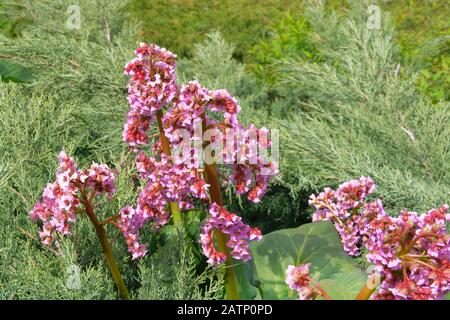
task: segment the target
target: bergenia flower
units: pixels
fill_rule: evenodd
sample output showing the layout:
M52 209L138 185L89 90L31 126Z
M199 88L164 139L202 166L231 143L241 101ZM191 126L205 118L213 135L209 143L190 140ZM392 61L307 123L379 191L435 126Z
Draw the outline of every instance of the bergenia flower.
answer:
M354 180L341 184L337 191L327 188L317 196L312 195L309 202L316 210L313 215L313 221L327 220L333 222L341 238L345 251L352 256L359 256L361 246L367 250L366 260L372 263L383 280L377 292L373 294L372 299L442 299L450 290L450 236L447 232L446 225L450 220L448 212L448 205L444 204L440 208L431 210L426 214L419 215L415 212L407 211L401 211L397 217L391 217L385 211L380 199L369 202L365 198L375 190L375 185L370 177L362 177L358 180Z
M312 300L316 298L320 293L311 282L310 274L311 263L308 263L297 266L289 265L285 272L285 280L290 289L295 290L298 294L298 300Z
M121 210L120 216L116 222L116 224L119 228L124 236L129 251L132 255L132 259L136 259L144 256L147 252L147 248L145 244L141 244L139 241L140 236L139 231L147 220L142 214L137 212L132 207L128 206Z
M256 228L252 228L245 224L240 217L228 211L215 203L212 203L209 211L210 215L203 224L201 228L200 241L204 255L208 258L208 263L214 266L223 263L226 259L226 254L215 249L213 237L214 232L219 230L224 234L228 235L229 239L226 244L231 250L231 256L236 259L239 260L247 261L251 259L251 255L249 245L249 241L259 241L262 237L261 231Z
M266 128L259 129L251 125L245 129L239 122L237 116L241 109L236 98L225 90L210 90L201 86L198 81L191 81L179 88L176 83L175 66L175 55L170 52L155 45L141 44L135 52L136 57L125 66L125 74L131 77L128 84L128 98L130 109L123 133L124 141L136 151L138 145L148 145L152 143L147 135L148 128L161 113L155 114L165 106L167 110L162 117L160 131L169 141L171 150L183 151L181 159L163 153L161 141L156 142L151 148L155 156L150 158L142 151L136 154L136 167L145 186L138 197L136 207L127 207L122 210L117 224L124 234L130 251L134 258L143 256L147 250L138 241L140 228L149 220L153 221L157 229L167 223L171 216L169 204L177 203L181 210L193 208L193 200L198 199L205 201L209 198L208 185L205 181L200 156L204 147L203 137L197 137L197 130L203 131L213 127L222 132L221 137L211 137L211 142L222 143L224 164L231 167L231 174L223 183L233 182L237 194L248 193L249 201L258 202L267 190L269 179L279 171L275 162L268 162L256 153L258 148L266 150L272 145ZM217 228L230 235L230 240L227 245L233 248L232 255L238 259L247 260L250 254L246 245L249 239L260 238L260 232L250 228L241 222L238 216L228 213L234 217L236 224L244 228L240 233L230 226L222 227L219 222L224 214L213 214L206 226ZM205 250L212 264L216 264L225 259L221 253ZM233 130L234 135L227 141L227 130ZM188 139L183 139L179 136L180 132L189 134ZM206 244L207 234L206 230L202 242ZM212 233L208 234L212 244ZM212 205L211 210L218 209Z
M447 205L443 205L439 208L430 210L427 214L418 215L414 212L402 211L398 217L392 217L376 218L369 223L369 233L363 244L368 248L367 260L375 265L379 273L386 278L381 284L377 293L373 295L373 299L408 299L431 300L443 299L450 290L450 237L446 229L446 223L450 222Z
M309 204L316 209L313 215L313 221L320 221L324 220L333 222L341 237L345 251L352 256L356 256L360 254L358 246L363 235L361 231L364 227L366 221L357 213L365 206L381 206L380 210L380 214L385 214L380 201L366 204L366 197L374 192L376 186L371 178L362 176L359 180L352 180L341 184L336 191L326 187L318 196L310 195Z
M59 165L56 174L56 181L47 185L43 192L42 198L29 213L30 218L34 220L39 220L43 223L40 235L41 241L47 245L51 245L54 240L55 232L64 235L70 234L70 223L74 223L76 219L76 210L80 205L80 190L97 194L106 193L110 196L115 192L115 175L106 164L94 164L87 170L78 170L73 158L69 157L63 151L58 155Z
M178 134L183 129L191 135L193 140L198 139L195 135L195 130L199 128L207 129L214 128L220 132L213 139L222 139L222 141L214 141L221 144L223 162L224 166L231 166L232 174L228 177L228 181L234 184L237 195L248 193L248 199L253 202L259 202L267 190L269 180L278 173L277 163L265 161L256 151L269 148L271 144L267 128L259 129L252 125L245 128L239 122L237 116L240 110L237 100L225 90L218 90L210 91L202 86L196 81L192 81L181 87L178 101L166 113L163 118L164 132L175 148L185 150L188 155L198 154L200 150L194 150L200 146L191 145L191 140L187 141L188 147Z
M176 55L165 49L161 48L154 44L148 45L142 42L140 47L135 50L136 57L126 65L124 73L131 77L128 84L128 101L130 105L130 110L128 114L123 133L123 141L133 147L140 145L145 145L149 143L147 135L147 131L150 125L155 119L155 113L164 106L172 102L176 96L177 92L176 77L175 71L176 63L175 59Z

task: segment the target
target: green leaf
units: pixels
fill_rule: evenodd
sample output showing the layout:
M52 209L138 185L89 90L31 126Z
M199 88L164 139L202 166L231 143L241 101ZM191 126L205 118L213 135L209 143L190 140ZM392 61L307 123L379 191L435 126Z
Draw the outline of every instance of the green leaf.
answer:
M331 279L326 279L319 281L320 286L327 292L332 299L341 300L354 300L362 288L365 284L367 280L367 275L358 270L357 271L346 273L338 273L333 275Z
M360 288L364 286L367 276L356 265L352 258L347 255L343 249L340 238L332 224L328 222L316 222L314 223L306 224L294 229L283 229L265 235L261 241L251 244L257 277L260 282L260 290L262 299L297 299L297 293L289 289L285 281L285 271L289 265L298 265L312 262L311 276L330 291L329 295L333 299L350 299L355 297Z
M20 65L6 61L0 61L0 77L1 81L5 81L6 82L10 81L15 82L24 82L30 79L31 75L30 75L29 71Z
M254 278L254 267L251 260L246 262L238 262L234 269L235 269L238 285L239 295L241 300L255 300L257 296L257 290L256 288L257 284Z

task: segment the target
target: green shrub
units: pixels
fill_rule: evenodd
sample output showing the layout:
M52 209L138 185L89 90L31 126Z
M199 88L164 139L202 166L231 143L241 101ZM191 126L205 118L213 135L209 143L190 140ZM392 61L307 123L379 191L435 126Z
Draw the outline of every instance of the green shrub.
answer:
M435 1L402 0L398 1L373 1L369 4L379 4L382 22L395 24L396 29L393 36L398 47L393 53L401 66L401 74L419 73L415 82L420 92L426 95L434 104L443 99L449 100L450 85L449 70L450 58L449 51L450 45L448 18L450 11L450 5L445 1ZM310 25L304 15L304 11L298 11L283 18L272 27L267 37L260 40L250 51L256 61L249 61L250 68L260 79L269 85L273 85L279 73L277 67L280 60L284 60L288 58L303 59L307 61L320 61L321 53L314 45L315 41L321 41L313 38L316 34L311 34ZM333 11L342 16L351 10L351 2L347 1L324 1L324 11L329 12ZM360 16L365 16L363 11Z
M450 60L450 42L448 18L450 14L450 6L447 1L417 0L401 0L385 2L382 8L389 13L395 21L397 30L396 39L400 46L401 62L406 67L415 72L419 72L416 82L421 93L426 94L434 104L443 99L449 102L450 83L449 70Z
M279 75L277 68L279 61L290 58L301 58L309 60L319 60L318 52L315 49L312 42L309 38L310 26L303 16L297 14L295 15L288 15L275 25L272 30L267 39L263 39L250 50L255 60L249 63L250 68L262 82L271 85L275 84Z
M146 300L165 299L188 300L223 299L223 276L221 270L215 271L209 268L197 275L197 265L196 260L188 244L182 241L173 241L175 242L169 243L153 256L143 259L140 263L140 273L139 275L141 286L138 291L138 298Z
M119 14L125 3L121 1L79 1L83 22L80 30L65 29L66 9L71 1L46 1L32 2L16 0L5 6L4 14L12 21L23 14L33 17L32 23L24 25L21 35L15 38L0 37L0 56L6 61L20 64L31 71L32 77L27 82L18 84L0 82L0 121L2 129L0 133L0 216L0 299L116 299L116 291L93 228L86 217L80 217L74 227L72 235L60 241L54 249L48 249L40 243L38 235L39 225L30 220L27 213L39 198L45 185L54 180L58 154L63 148L74 157L79 167L90 165L92 161L103 162L119 170L116 193L111 201L99 200L96 212L100 219L118 212L125 205L135 203L138 185L134 184L135 171L132 160L133 155L127 154L121 136L127 106L123 67L130 58L135 47L134 30L126 25L124 16ZM179 292L189 292L197 298L204 297L212 298L222 294L218 284L220 272L190 270L182 275L186 288L174 288L171 282L159 283L160 293L152 293L152 298L180 298ZM131 262L123 239L116 228L108 227L107 232L113 248L125 281L134 297L139 297L138 290L141 286L140 268L145 266ZM145 229L144 238L151 249L149 254L157 269L162 267L158 259L151 257L165 241L158 234ZM188 271L193 253L187 251L181 256L173 250L173 268ZM70 279L69 268L74 265L80 266L80 289L69 289L67 283ZM202 287L195 291L197 284Z
M315 43L324 61L319 63L291 59L278 69L282 78L277 85L280 95L289 99L296 109L287 113L273 111L272 127L279 127L282 159L280 182L295 194L313 193L327 185L335 186L340 182L363 175L370 175L375 179L387 208L394 213L400 209L423 211L447 201L450 195L449 152L450 130L447 124L450 119L449 103L442 103L433 108L414 88L414 77L408 74L400 77L397 68L391 30L385 25L382 30L367 30L365 20L365 5L353 8L352 15L347 18L340 18L335 14L325 14L323 6L311 7L306 13L313 32L311 38L319 40Z
M300 8L301 2L293 0L272 0L258 1L236 0L215 1L205 0L154 0L150 1L140 0L133 0L129 8L138 20L143 21L142 36L147 42L154 42L166 47L180 56L191 56L192 44L202 41L204 35L214 30L220 31L228 42L235 43L237 47L235 55L239 60L252 61L252 56L247 54L248 49L257 42L259 38L264 37L267 30L271 23L276 21L287 12L291 10L295 12Z

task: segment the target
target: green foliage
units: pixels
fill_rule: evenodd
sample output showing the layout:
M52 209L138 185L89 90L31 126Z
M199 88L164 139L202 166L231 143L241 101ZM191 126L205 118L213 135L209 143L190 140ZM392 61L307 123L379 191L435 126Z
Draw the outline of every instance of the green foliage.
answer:
M133 0L130 7L137 19L143 22L141 34L146 41L158 43L181 56L191 56L192 44L200 42L203 36L213 30L218 30L223 34L226 40L237 45L235 55L239 60L252 61L252 56L247 54L248 49L257 42L259 38L264 37L269 26L288 11L298 11L302 2L293 0L272 0L258 1L236 0L213 0L154 0L150 1L140 0Z
M226 89L233 95L238 97L243 113L254 111L253 106L257 107L265 103L267 96L264 85L259 85L254 77L246 72L245 65L236 61L233 57L235 46L226 42L220 32L211 32L206 35L204 41L195 45L192 57L189 59L180 59L177 67L178 71L179 83L185 83L193 79L197 80L204 86L210 89Z
M133 34L135 30L127 25L121 12L124 5L123 1L111 1L106 4L102 1L79 1L82 18L81 30L70 30L65 27L67 17L66 10L71 1L38 1L31 6L25 1L17 0L4 9L12 21L17 16L26 15L34 19L22 29L21 36L13 39L0 37L0 56L10 62L17 63L28 69L33 77L26 87L55 93L56 104L71 103L77 105L77 112L72 113L80 127L84 129L82 143L78 143L74 155L96 161L97 155L118 154L122 151L121 136L121 129L123 125L123 117L128 107L124 97L126 81L123 75L123 67L131 55L134 47ZM52 19L47 18L52 13Z
M450 85L449 70L450 58L449 51L450 45L448 18L450 11L450 7L447 1L419 0L400 0L398 1L373 1L369 2L359 1L362 5L375 4L380 6L382 24L395 23L396 31L392 35L398 47L394 54L401 66L401 73L405 75L417 71L418 75L415 82L420 92L426 95L434 104L443 99L449 100ZM270 85L274 84L279 73L277 66L281 61L291 58L310 62L321 60L321 53L316 46L316 42L324 42L323 38L317 38L317 33L312 33L310 23L305 18L304 11L298 11L284 17L269 30L268 37L263 38L249 50L254 57L255 61L249 61L250 69L264 82ZM323 10L327 12L333 11L342 16L352 9L352 1L323 1ZM365 17L364 11L360 11L360 17Z
M319 54L314 47L312 42L309 38L310 28L309 24L302 15L288 15L274 26L268 38L262 40L251 49L254 59L249 65L251 69L258 77L261 81L269 85L275 84L279 73L277 69L277 64L282 60L291 58L313 60L319 60Z
M430 97L432 102L436 103L440 100L444 99L449 102L450 83L449 70L450 60L450 42L448 18L450 14L450 6L447 1L417 0L399 0L386 2L382 8L386 11L390 13L396 24L397 28L396 39L400 47L400 57L402 64L412 71L419 72L416 82L420 91Z
M365 6L354 7L347 18L341 18L335 14L326 14L323 7L310 7L306 16L312 28L311 39L317 39L315 45L321 53L323 61L319 62L291 59L278 68L281 78L277 85L279 95L283 98L281 103L274 103L269 127L280 128L281 171L280 182L294 194L302 195L318 191L327 185L335 186L344 181L364 175L373 176L378 186L378 195L384 198L385 205L395 213L402 209L423 211L447 201L450 195L449 152L450 130L447 124L450 119L449 103L441 103L433 107L414 90L413 77L399 75L392 38L392 31L385 24L382 30L370 30L366 29Z
M297 294L285 284L285 271L289 265L298 265L312 262L311 271L311 277L330 295L331 299L354 299L359 291L366 283L367 275L356 267L354 262L343 250L340 238L332 224L328 222L318 222L306 224L294 229L282 229L265 235L262 240L251 245L257 277L260 283L259 289L262 299L295 299Z
M0 81L9 82L9 81L16 82L24 82L30 79L30 74L26 69L19 65L14 63L12 63L5 61L0 61Z
M222 270L215 270L208 268L199 274L196 272L197 265L197 261L190 248L192 245L183 241L173 241L168 243L152 256L144 259L140 263L140 274L139 274L141 286L138 291L138 298L147 300L164 299L187 300L198 300L221 299L223 296L223 274Z
M66 9L71 1L46 1L32 2L15 0L5 4L3 14L11 21L25 14L34 20L24 25L20 36L14 38L0 37L0 56L10 63L19 64L31 72L32 78L21 84L0 82L0 125L0 224L0 299L113 299L117 297L116 291L92 225L85 216L79 216L70 236L61 240L58 245L50 249L41 244L38 236L39 224L31 221L27 213L39 198L45 185L54 180L58 154L62 149L74 156L79 168L89 166L93 161L106 163L113 168L118 168L117 192L111 202L104 198L95 199L96 214L102 219L118 213L123 206L135 203L139 188L133 163L133 155L126 153L121 136L125 114L128 109L123 71L123 67L130 58L135 47L134 29L126 25L122 9L125 3L121 1L79 1L83 22L80 30L65 29ZM222 296L218 273L203 270L204 266L197 264L199 257L198 245L196 241L183 255L173 251L173 270L191 270L180 275L179 284L186 283L184 297L211 298ZM108 226L106 230L125 281L133 297L139 297L138 291L141 286L140 267L152 268L151 264L140 264L132 262L123 239L114 226ZM154 232L150 226L143 231L143 239L150 247L149 259L155 263L155 269L164 267L151 256L164 244L164 236ZM184 295L169 281L157 284L162 298L179 298ZM68 270L73 264L80 267L80 289L68 289L67 284L70 277ZM192 257L195 257L197 268L192 271Z

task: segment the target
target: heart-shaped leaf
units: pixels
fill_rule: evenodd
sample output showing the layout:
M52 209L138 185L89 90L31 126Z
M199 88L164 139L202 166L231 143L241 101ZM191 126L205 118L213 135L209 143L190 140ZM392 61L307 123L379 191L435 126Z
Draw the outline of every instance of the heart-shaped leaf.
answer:
M260 291L262 299L297 299L297 293L290 289L285 282L285 271L289 265L298 265L312 262L311 273L312 277L330 291L329 295L333 299L354 299L360 288L364 287L367 275L357 267L353 259L348 256L343 249L339 236L332 223L324 221L306 224L296 228L279 230L265 235L261 241L251 244L257 278L260 282Z

